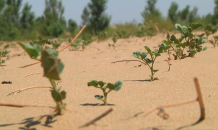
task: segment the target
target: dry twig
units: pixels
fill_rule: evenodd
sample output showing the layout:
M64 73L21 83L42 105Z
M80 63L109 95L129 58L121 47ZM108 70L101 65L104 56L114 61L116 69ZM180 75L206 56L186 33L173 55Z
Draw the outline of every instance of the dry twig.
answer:
M38 88L51 88L52 90L52 87L42 86L32 86L34 87L29 87L21 89L15 90L17 91L12 92L7 95L8 96L12 95L16 93L21 93L21 92L29 89Z
M35 72L37 73L32 73L24 76L26 77L37 74L41 74L41 72Z
M111 112L112 112L113 109L111 108L99 116L88 122L80 127L80 128L85 127L86 127L93 124L97 121L109 114Z
M10 104L0 103L0 106L11 107L17 107L21 108L26 107L44 107L53 108L55 107L48 106L44 106L30 105L24 105L14 104Z

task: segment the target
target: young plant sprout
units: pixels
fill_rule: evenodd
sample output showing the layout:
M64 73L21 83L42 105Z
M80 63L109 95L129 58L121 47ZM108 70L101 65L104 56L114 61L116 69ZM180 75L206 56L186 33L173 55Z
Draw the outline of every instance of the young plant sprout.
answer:
M150 80L153 81L156 79L157 79L159 78L154 78L154 74L159 70L155 69L154 68L154 64L157 57L161 55L160 53L164 50L161 49L157 50L157 49L153 51L151 51L151 49L147 46L145 46L145 48L147 52L141 52L139 51L133 52L133 56L136 58L140 59L144 64L148 66L151 72L150 78L151 76ZM150 56L150 58L146 58L147 56L148 53Z
M51 94L56 104L55 112L56 110L57 114L61 115L63 112L62 110L66 107L66 103L63 103L63 101L66 97L66 93L65 91L61 91L59 87L58 89L55 82L55 80L60 80L60 75L64 68L64 65L58 57L59 52L56 50L52 49L48 47L44 47L46 48L42 50L42 48L37 44L29 44L19 43L21 42L17 43L22 47L31 58L37 60L41 62L41 65L44 71L44 77L47 77L52 87ZM39 59L36 58L41 54L41 58Z
M3 57L11 52L7 50L1 50L0 48L0 65L6 62L4 61L6 60L2 60L2 56ZM1 44L1 39L0 42ZM7 45L6 44L6 46L7 46ZM5 46L5 48L6 48L6 47Z
M88 86L93 86L93 87L101 89L103 91L103 95L95 95L95 98L100 100L104 102L104 105L107 105L107 99L108 93L112 91L112 90L119 91L121 88L123 84L122 81L117 81L115 84L111 83L107 83L106 87L105 85L106 83L102 81L90 80L92 81L88 82Z
M117 35L114 34L112 40L113 40L113 44L108 44L109 48L112 46L115 51L115 44L117 41Z
M209 35L212 35L213 36L213 40L209 40L209 41L214 47L215 48L218 43L218 36L213 35L218 31L217 28L217 26L213 28L211 25L207 25L204 30L207 37L207 39Z

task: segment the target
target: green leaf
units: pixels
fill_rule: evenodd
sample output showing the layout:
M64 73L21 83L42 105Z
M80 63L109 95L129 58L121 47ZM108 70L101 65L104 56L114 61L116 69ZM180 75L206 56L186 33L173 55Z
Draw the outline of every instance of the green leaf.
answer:
M98 85L98 81L94 80L90 80L92 81L88 82L88 86L92 86L97 87Z
M95 98L101 100L103 99L103 96L101 95L95 95Z
M52 91L51 89L51 93L53 98L56 102L58 102L62 101L62 97L60 93L57 89L53 89Z
M102 81L98 81L98 85L102 88L106 83Z
M17 43L26 51L24 52L28 52L27 53L30 57L35 59L36 58L38 57L40 53L39 52L38 48L41 47L37 44L36 43L33 47L32 45L19 42Z
M213 40L210 40L208 41L214 45L215 44Z
M207 39L202 39L202 42L200 43L207 43Z
M5 63L5 60L2 60L1 62L2 64Z
M203 51L207 50L209 48L207 46L203 48Z
M175 41L176 39L176 38L173 34L170 39L171 41Z
M132 55L136 58L139 58L141 55L140 56L141 52L139 51L136 51L135 53L134 51Z
M115 89L113 90L118 91L121 89L121 88L123 84L122 81L118 81L113 85L115 85Z
M59 106L61 109L65 109L66 107L66 103L62 104L59 104Z
M147 63L152 63L154 61L150 60L152 59L146 58L145 59Z
M146 52L142 52L141 54L141 58L144 59L147 55L147 53Z
M205 30L210 31L212 30L212 26L211 25L207 25L205 28Z
M66 99L66 91L61 91L60 95L61 93L61 96L62 100Z
M155 49L154 54L156 57L160 56L161 54L160 55L159 50Z
M145 48L150 55L153 56L153 54L149 47L147 46L145 46Z
M204 26L202 24L198 23L193 23L191 26L192 29L194 30L198 28Z
M154 73L158 72L160 70L153 70Z
M175 24L175 27L178 31L182 32L182 26L179 24Z
M44 76L48 78L56 80L60 80L60 74L62 73L64 66L64 65L61 61L60 59L56 58L58 54L57 55L55 51L51 51L50 49L45 49L47 50L43 50L41 54L41 66L43 67L44 71Z
M106 87L107 88L109 88L111 90L115 90L116 86L114 84L110 83L108 83Z

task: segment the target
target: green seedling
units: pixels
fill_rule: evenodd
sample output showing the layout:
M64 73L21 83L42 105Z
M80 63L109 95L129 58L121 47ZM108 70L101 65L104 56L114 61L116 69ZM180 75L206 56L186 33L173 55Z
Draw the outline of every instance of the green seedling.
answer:
M3 57L10 53L10 51L6 50L1 50L0 48L0 65L6 62L4 61L6 60L2 60L2 56ZM1 39L0 42L1 44ZM6 44L6 46L7 46L7 45Z
M107 101L108 93L114 90L115 91L119 91L121 88L123 84L122 81L117 81L115 84L111 83L107 83L107 86L105 82L101 81L91 80L92 81L88 82L88 86L93 86L93 87L101 89L103 91L103 95L95 95L95 98L104 102L104 105L107 105Z
M37 44L27 44L19 42L18 44L20 45L31 58L37 60L41 62L41 65L44 71L44 77L48 78L48 79L52 86L51 95L56 104L55 110L59 115L63 113L62 109L63 110L66 106L66 103L63 103L63 101L66 97L66 93L65 91L61 91L59 87L58 89L55 82L55 80L60 80L60 75L62 72L64 68L64 65L58 57L59 52L56 50L46 47L43 49ZM38 59L38 56L41 55L40 59Z
M76 50L80 49L81 46L83 50L87 47L85 46L87 46L93 41L89 40L83 40L79 39L81 40L76 40L76 42L71 44L72 50ZM69 42L71 42L71 39L69 39Z
M117 41L117 35L114 34L112 40L113 40L113 44L108 44L109 48L112 46L115 51L115 44Z
M133 56L136 58L137 58L142 61L142 63L148 66L151 72L150 78L151 76L150 80L153 81L156 79L157 79L159 78L154 78L154 74L159 71L156 69L154 69L154 64L157 57L160 56L163 51L162 49L157 50L156 48L154 51L150 51L152 50L147 46L145 46L145 48L147 52L141 52L139 51L133 52ZM150 58L147 58L148 53L150 56Z
M193 31L200 27L202 27L202 24L198 24L198 23L196 24L192 24L191 27L189 27L183 26L179 24L175 24L175 28L178 30L181 35L180 38L176 38L173 34L172 36L168 35L166 40L163 42L167 45L170 45L173 49L176 54L175 57L176 60L179 57L181 59L188 57L186 56L193 57L194 57L197 52L205 51L208 48L206 47L202 48L202 44L207 42L207 39L204 38L203 35L199 35L193 34ZM184 50L187 49L188 55L184 53Z
M60 46L61 44L62 43L56 40L54 41L52 40L48 40L47 43L52 45L53 49L58 49Z
M215 34L218 30L217 31L217 26L213 28L211 25L207 25L204 30L205 33L208 39L209 35L212 35L213 36L213 40L209 40L209 41L214 47L215 48L218 43L218 36L215 36Z

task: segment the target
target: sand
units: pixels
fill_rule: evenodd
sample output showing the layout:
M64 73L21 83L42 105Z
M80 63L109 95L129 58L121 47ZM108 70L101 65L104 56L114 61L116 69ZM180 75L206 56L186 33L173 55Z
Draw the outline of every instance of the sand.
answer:
M112 130L131 129L142 130L177 129L217 129L218 111L218 78L218 62L217 58L218 52L211 44L207 43L202 46L208 46L208 50L203 52L197 53L194 58L188 58L180 60L171 60L171 70L168 72L168 65L165 59L167 59L167 53L156 59L155 68L161 70L154 75L160 79L153 82L148 81L149 79L150 71L148 67L143 65L139 68L140 62L127 62L111 63L120 60L135 60L131 53L138 50L145 51L144 46L148 46L154 50L162 41L167 34L159 34L149 39L139 38L119 39L114 50L108 47L108 43L112 43L111 39L104 41L98 43L94 42L83 51L70 51L67 49L60 53L60 57L65 66L63 73L61 75L61 82L57 85L67 92L67 98L63 101L67 103L67 109L63 115L52 117L53 109L45 107L26 107L22 108L4 107L0 107L0 129L7 130L26 129L49 129L60 130L64 129L105 130ZM0 84L0 103L5 103L29 105L56 106L50 94L49 88L42 88L27 90L7 97L6 95L16 90L32 86L50 86L48 79L44 78L42 73L26 77L24 76L33 73L42 72L42 68L39 64L24 68L18 68L33 62L28 55L22 55L10 59L2 66L0 66L0 81L11 81L13 84ZM200 110L198 102L190 104L164 109L169 116L166 121L157 115L157 110L145 117L143 115L153 107L196 99L197 95L193 79L195 76L199 81L205 106L206 118L205 120L194 125L198 120L200 116ZM99 105L103 103L93 97L95 95L102 94L101 90L92 87L88 87L87 84L90 80L99 80L114 83L118 80L123 81L123 86L119 92L113 91L108 95L108 106ZM111 108L112 107L112 112L98 121L88 127L78 128ZM10 55L23 52L22 48L11 48L12 53ZM133 117L136 113L140 113L137 116Z

